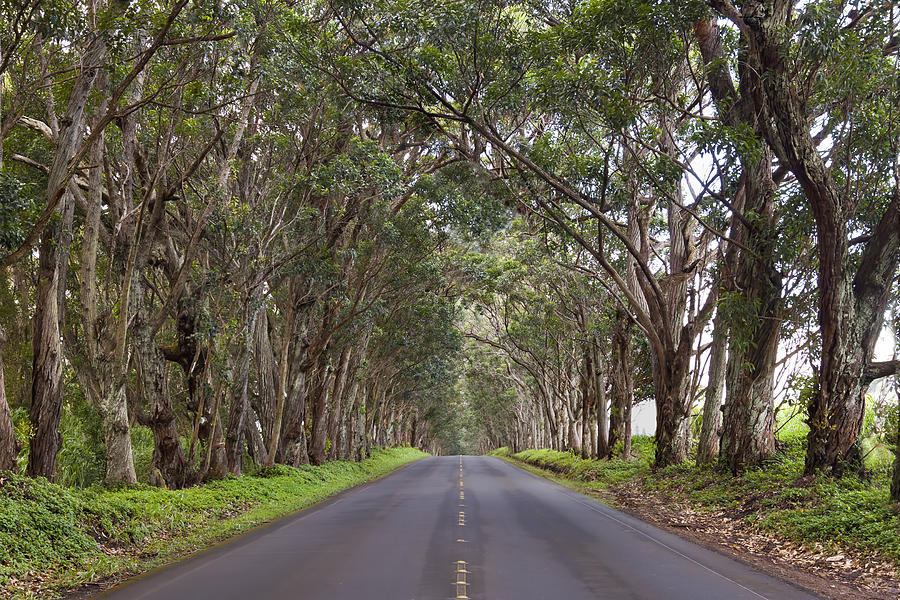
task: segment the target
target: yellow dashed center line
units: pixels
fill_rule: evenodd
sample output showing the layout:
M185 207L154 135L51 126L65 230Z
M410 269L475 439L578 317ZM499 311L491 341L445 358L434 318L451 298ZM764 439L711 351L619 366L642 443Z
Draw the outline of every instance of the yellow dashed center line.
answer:
M469 598L467 594L467 588L469 584L467 580L467 562L460 560L456 562L456 578L455 582L456 590L456 600L466 600ZM459 507L465 507L463 501L465 498L464 489L462 456L459 456ZM465 527L465 511L459 511L457 525L461 527ZM462 538L457 538L456 542L465 544L466 540Z
M455 583L456 587L456 599L467 599L467 587L468 585L466 576L468 572L466 569L466 561L457 561L456 579Z

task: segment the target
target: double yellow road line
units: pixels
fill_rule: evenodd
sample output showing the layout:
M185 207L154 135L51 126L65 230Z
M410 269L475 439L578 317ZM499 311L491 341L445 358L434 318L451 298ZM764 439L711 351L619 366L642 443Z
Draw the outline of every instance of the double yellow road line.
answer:
M456 562L456 578L455 582L456 590L456 600L462 600L468 599L467 590L468 585L467 576L469 572L465 561L460 560ZM465 498L464 489L462 456L459 456L459 508L465 508L464 502ZM458 513L457 527L465 527L465 512L461 509ZM461 538L457 538L456 542L466 542Z

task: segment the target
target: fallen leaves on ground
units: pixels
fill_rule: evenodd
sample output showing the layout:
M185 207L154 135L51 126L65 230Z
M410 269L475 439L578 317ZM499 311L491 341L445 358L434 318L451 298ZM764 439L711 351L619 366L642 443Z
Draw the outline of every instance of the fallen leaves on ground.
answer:
M797 582L833 600L898 600L897 567L888 559L846 548L826 547L819 543L808 545L783 539L772 533L762 530L745 520L747 509L741 506L716 510L699 510L667 493L651 489L637 481L611 488L610 492L618 505L625 510L641 518L676 530L706 544L723 548L736 557L774 575L797 580L798 572L805 572L808 576Z

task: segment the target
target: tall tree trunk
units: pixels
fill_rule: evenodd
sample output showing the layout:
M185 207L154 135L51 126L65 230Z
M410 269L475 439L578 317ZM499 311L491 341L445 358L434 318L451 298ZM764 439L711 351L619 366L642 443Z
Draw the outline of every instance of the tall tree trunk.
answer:
M609 406L606 391L605 374L601 371L596 374L596 383L597 387L596 398L596 415L598 423L598 438L597 447L598 457L606 458L610 455L608 432L608 418Z
M255 465L259 467L267 465L268 453L261 433L257 423L259 419L252 406L248 408L248 417L246 425L245 436L248 451Z
M16 461L20 448L14 432L14 428L9 407L7 401L4 378L3 346L6 341L6 333L0 324L0 472L16 470L17 465Z
M362 394L357 394L354 404L352 416L356 422L354 428L352 457L358 462L368 458L368 450L366 440L366 422L365 399Z
M327 361L324 351L320 357L316 378L317 380L310 405L311 415L309 449L309 459L311 464L316 465L324 464L326 456L327 435L329 386L332 376L332 370Z
M716 322L711 370L718 370L716 360L722 360L722 349L717 347L727 326L728 332L727 400L723 408L724 418L719 462L734 473L761 462L774 450L772 386L781 322L781 277L775 266L775 227L774 200L776 185L772 178L772 152L767 141L760 141L760 152L741 157L742 174L735 194L730 232L731 240L725 258L725 282L728 302L722 303ZM761 138L765 137L758 104L761 94L759 72L741 62L739 86L737 90L723 62L724 48L716 21L708 18L694 24L694 32L705 63L711 91L721 118L728 126L748 126ZM712 445L705 433L698 462L708 462ZM704 417L711 414L712 406L705 406Z
M592 356L592 366L594 373L593 379L595 388L596 416L598 425L597 430L597 458L607 458L610 452L609 433L609 402L606 391L606 375L599 348L595 343L589 348L589 352Z
M231 400L225 442L225 452L229 472L234 475L241 475L244 449L245 434L249 408L248 397L249 374L251 359L251 350L256 331L256 327L265 325L259 323L257 310L249 314L249 302L248 308L245 312L247 319L247 325L231 388Z
M102 36L94 35L88 45L82 60L83 67L73 85L61 125L57 133L56 147L48 178L46 195L48 208L56 207L62 218L50 222L43 231L40 252L38 279L33 322L33 362L31 406L29 414L34 432L31 442L28 463L28 473L32 476L54 477L56 457L62 442L58 429L62 405L62 365L61 326L64 313L68 253L74 213L74 201L67 188L70 182L69 163L74 158L83 139L85 107L106 52ZM51 113L51 120L56 123L56 115Z
M345 460L350 460L353 455L353 448L355 432L354 429L357 422L354 411L358 409L357 400L360 388L357 373L359 361L357 359L354 368L350 369L348 378L352 379L344 401L344 406L343 413L341 417L342 429L339 457L337 458Z
M340 430L342 423L343 405L352 347L344 346L339 359L332 392L331 410L328 419L328 438L332 441L326 457L331 461L340 456L341 437Z
M580 379L581 407L582 416L581 425L581 437L582 441L581 450L581 454L582 458L591 458L592 448L589 442L590 436L591 418L590 418L592 406L593 405L590 387L588 380L590 376L590 370L587 359L585 360Z
M750 226L734 223L731 230L733 236L751 250L739 249L732 284L737 293L731 293L727 317L729 332L727 379L727 400L723 410L723 429L720 454L720 462L734 473L739 473L747 467L758 465L774 451L774 406L773 391L774 373L781 328L782 280L775 263L776 241L774 206L775 186L771 176L772 160L770 151L765 147L756 165L744 160L744 213L755 216Z
M221 479L225 477L228 471L228 467L224 437L222 429L221 410L222 398L226 392L224 382L218 381L215 386L213 406L211 410L212 420L209 438L209 445L201 476L204 481Z
M890 490L890 497L892 502L900 503L900 417L897 420L897 429L895 432L895 444L894 448L895 456L893 467L893 475ZM898 403L900 403L900 382L895 382L896 392Z
M48 225L42 237L33 323L33 349L32 394L29 416L34 432L30 445L28 464L28 474L33 477L43 476L52 480L55 476L56 457L62 445L62 437L59 430L62 408L62 355L61 328L65 306L64 295L67 272L69 239L71 235L74 205L71 195L66 191L61 209L62 218Z
M664 306L658 306L654 310L656 320L662 325L668 322L669 330L663 338L669 340L660 347L651 346L653 361L652 365L657 409L656 452L656 467L663 467L683 462L687 459L689 444L689 420L692 401L689 389L692 348L697 333L702 330L702 322L706 317L701 314L691 317L690 326L682 326L687 314L687 276L692 270L695 257L693 233L694 221L686 210L673 203L668 206L669 254L668 277L677 276L661 287L665 300ZM661 144L669 156L676 157L677 151L673 136L674 125L669 117L661 117ZM645 297L650 290L649 282L640 280L646 286ZM681 195L680 184L676 184L676 197ZM716 294L711 290L710 299ZM662 318L664 310L667 319Z
M616 452L622 458L627 460L630 456L631 444L631 409L633 404L632 361L632 336L629 318L623 309L617 307L615 327L613 333L612 340L610 373L613 397L610 418L609 447L611 452ZM623 447L617 449L619 442Z
M698 465L711 464L715 462L719 454L722 414L722 401L725 389L725 381L727 329L723 321L723 314L719 311L714 319L713 336L710 352L707 387L705 393L701 430L699 440L696 461Z
M102 426L106 451L106 469L104 484L109 487L124 484L134 484L137 480L133 459L125 385L118 373L112 373L108 380L108 384L104 386L98 405L102 420Z
M290 296L284 318L281 346L281 363L278 368L278 383L275 394L276 399L272 421L272 428L268 442L269 453L267 466L273 466L278 458L279 448L284 442L282 432L285 428L285 408L291 399L296 400L300 398L291 394L292 385L297 384L296 377L291 377L292 371L301 371L305 374L307 352L305 319L300 319L302 324L300 335L294 336L294 332L296 313L297 279L293 278L290 283ZM288 410L289 416L294 417L294 411ZM293 428L300 425L292 424ZM304 376L303 382L307 381Z
M258 418L262 429L262 438L267 444L275 437L274 433L277 410L277 394L281 388L279 377L279 370L277 365L271 337L272 328L267 310L262 306L258 309L255 342L255 350L253 356L257 372L257 393L252 396L251 402ZM284 328L284 335L289 338L292 327L286 322ZM289 362L286 357L282 356L283 365L286 369ZM270 461L274 464L274 455L277 451L277 445Z
M130 292L135 254L131 252L124 272L118 309L119 324L113 320L99 319L102 302L98 292L97 263L103 201L103 164L106 150L104 140L99 138L91 150L89 180L79 267L80 315L83 339L83 357L70 361L83 384L83 391L101 416L105 447L106 472L104 482L107 487L136 483L136 474L133 461L127 401L125 389L127 374L127 323L131 315ZM105 94L109 77L103 72L97 79L98 93ZM98 114L106 114L107 103L105 99L100 102ZM86 368L79 366L82 361L87 363ZM73 351L79 347L73 343Z
M291 465L308 464L308 457L306 433L306 404L308 385L306 368L301 364L302 358L306 356L304 351L302 356L295 359L290 378L290 384L285 404L283 420L284 425L281 440L283 455L280 459L282 463ZM295 348L294 354L296 358L299 350ZM297 348L301 345L298 341Z

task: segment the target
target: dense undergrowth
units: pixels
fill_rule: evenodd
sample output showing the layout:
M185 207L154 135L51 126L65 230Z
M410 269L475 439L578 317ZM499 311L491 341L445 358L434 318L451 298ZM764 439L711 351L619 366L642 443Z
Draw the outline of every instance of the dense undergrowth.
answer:
M371 458L362 462L334 461L321 466L292 467L278 466L256 476L234 477L183 490L166 490L142 485L110 491L99 487L68 488L40 479L33 479L9 473L0 474L0 598L52 598L60 590L107 577L141 571L316 502L345 489L377 477L425 455L415 448L375 449Z
M900 537L898 533L898 515L889 502L890 453L871 453L867 462L869 480L863 480L853 474L839 479L824 476L802 477L805 443L804 426L783 433L777 454L767 465L734 477L713 467L698 467L690 463L653 471L650 465L653 447L652 438L635 438L633 460L590 460L581 458L570 452L560 452L544 449L523 451L512 455L504 448L493 452L555 473L591 490L610 491L623 484L638 484L647 490L663 494L675 502L688 502L700 511L730 509L731 514L761 528L801 543L820 544L826 547L851 547L900 561Z

